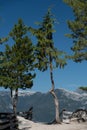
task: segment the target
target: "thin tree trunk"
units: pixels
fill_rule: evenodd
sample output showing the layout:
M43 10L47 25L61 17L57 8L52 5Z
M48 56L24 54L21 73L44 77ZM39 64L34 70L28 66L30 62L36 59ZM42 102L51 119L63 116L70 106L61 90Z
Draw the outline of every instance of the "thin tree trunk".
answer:
M59 104L58 99L56 95L54 90L55 88L55 86L53 78L53 70L51 62L50 63L50 75L52 86L52 88L50 92L52 95L54 99L55 107L55 122L53 123L59 123L60 124L59 110Z
M55 107L55 121L54 119L53 123L57 123L60 124L59 109L59 106L58 99L54 91L52 89L50 92L52 95L54 99Z
M11 100L12 98L13 92L12 88L10 89L11 93Z
M16 117L17 112L16 107L17 109L18 96L18 89L15 90L11 89L11 96L13 108L13 111ZM14 95L13 93L14 90Z

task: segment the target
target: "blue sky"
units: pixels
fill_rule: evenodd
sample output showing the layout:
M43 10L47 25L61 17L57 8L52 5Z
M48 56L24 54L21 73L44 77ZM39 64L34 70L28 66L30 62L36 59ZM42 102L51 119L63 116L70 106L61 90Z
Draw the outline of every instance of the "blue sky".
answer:
M21 18L22 18L25 24L29 26L36 27L35 22L40 21L42 21L43 16L46 14L48 8L51 7L52 7L52 12L55 16L58 22L55 26L56 33L54 35L54 41L55 47L59 48L58 49L66 51L68 53L72 53L70 49L70 48L73 44L72 39L70 39L64 36L65 34L70 32L70 30L69 30L66 22L68 18L69 19L72 20L73 18L73 16L72 9L65 4L62 0L0 0L0 37L2 37L7 36L13 27L16 22L17 24L18 19ZM85 61L81 63L75 63L72 61L68 61L67 67L66 65L65 68L60 70L61 69L56 69L54 70L54 74L55 88L64 88L70 90L75 90L80 86L87 86L87 80L86 76L87 72L87 62ZM48 92L51 87L50 79L49 70L47 72L43 72L37 71L37 75L35 79L34 80L34 84L31 90L32 91L37 91ZM3 45L0 45L0 51L5 49ZM9 42L10 45L13 43Z

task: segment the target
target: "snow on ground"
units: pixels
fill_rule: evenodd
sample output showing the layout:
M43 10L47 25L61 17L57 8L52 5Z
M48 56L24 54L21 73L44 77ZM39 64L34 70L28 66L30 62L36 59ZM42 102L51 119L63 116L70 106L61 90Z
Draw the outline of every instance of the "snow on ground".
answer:
M72 122L69 124L61 123L63 124L55 124L49 125L42 123L37 123L27 120L22 117L18 117L19 123L19 129L22 130L87 130L87 122L84 123Z

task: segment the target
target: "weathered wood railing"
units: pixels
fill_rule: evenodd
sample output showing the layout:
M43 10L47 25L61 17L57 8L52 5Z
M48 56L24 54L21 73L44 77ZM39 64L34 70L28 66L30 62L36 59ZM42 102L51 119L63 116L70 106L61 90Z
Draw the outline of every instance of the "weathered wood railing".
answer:
M66 123L70 123L72 112L68 111L63 111L63 115L62 122Z
M77 110L73 112L67 111L66 110L62 112L62 121L66 123L70 123L70 121L76 121L80 122L80 121L84 122L87 121L87 110L83 109L77 109Z
M17 115L24 117L25 119L32 120L33 111L33 107L30 107L28 111L22 112L17 112Z
M18 122L17 119L13 113L0 113L0 130L17 130L18 126Z

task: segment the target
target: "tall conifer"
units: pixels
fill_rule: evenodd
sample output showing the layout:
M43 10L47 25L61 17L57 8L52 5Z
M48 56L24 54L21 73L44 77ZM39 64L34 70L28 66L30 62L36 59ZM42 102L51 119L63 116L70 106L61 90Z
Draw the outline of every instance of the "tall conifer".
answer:
M39 70L42 71L46 71L48 68L50 72L50 77L52 86L50 92L52 95L54 99L55 107L56 114L55 115L55 123L60 123L59 112L59 102L57 97L55 93L55 86L53 76L53 69L57 67L63 68L66 63L66 60L62 57L64 53L63 52L58 50L58 49L54 47L53 37L53 33L55 30L53 29L55 21L55 19L54 19L52 14L51 13L50 8L47 13L43 19L44 20L40 23L36 23L40 26L39 27L38 29L34 29L30 28L31 32L35 35L38 41L36 46L36 50L35 52L37 60L37 64L36 64Z
M12 30L9 35L13 40L14 42L12 47L11 47L8 45L6 45L6 50L4 54L4 64L3 62L2 67L3 72L2 74L4 77L0 81L0 85L4 86L5 87L10 88L11 92L11 94L13 105L13 109L16 115L16 108L18 96L18 88L26 89L27 88L31 88L33 85L33 79L35 76L34 72L33 74L34 64L34 59L35 61L34 54L34 48L32 44L32 42L27 35L27 31L28 31L27 27L24 25L22 20L20 18L18 21L18 24L15 24ZM15 94L12 93L14 92Z

